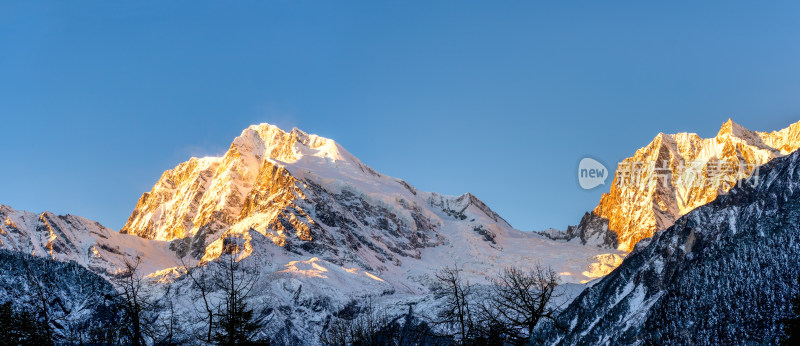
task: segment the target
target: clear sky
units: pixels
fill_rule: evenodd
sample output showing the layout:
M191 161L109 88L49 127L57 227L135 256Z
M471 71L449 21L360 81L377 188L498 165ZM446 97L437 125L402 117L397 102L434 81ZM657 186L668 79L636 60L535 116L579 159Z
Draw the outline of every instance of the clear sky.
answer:
M115 230L122 227L142 192L149 191L163 171L193 156L222 155L234 137L250 124L267 122L332 138L379 172L405 179L420 189L455 195L472 191L519 229L565 228L594 207L607 186L587 192L579 189L575 171L581 156L590 155L612 165L648 143L657 133L692 132L712 137L728 117L753 130L775 130L800 119L800 2L764 1L401 1L187 1L82 1L78 2L2 1L0 11L0 203L36 212L70 213L94 219Z

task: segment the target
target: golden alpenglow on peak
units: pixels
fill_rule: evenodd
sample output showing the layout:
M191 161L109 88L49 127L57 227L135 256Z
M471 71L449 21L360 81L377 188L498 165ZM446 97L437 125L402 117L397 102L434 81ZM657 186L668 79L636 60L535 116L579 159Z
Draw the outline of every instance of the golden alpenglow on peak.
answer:
M395 179L379 174L349 153L335 141L295 129L287 132L271 124L250 125L235 139L223 157L193 158L164 173L151 191L143 194L121 232L150 239L167 241L178 240L173 247L182 255L188 254L204 262L212 260L222 253L225 241L232 236L243 239L245 252L253 251L251 231L256 231L271 243L289 250L298 247L314 247L315 254L325 247L359 247L352 244L335 244L334 235L328 233L311 214L335 227L342 227L341 207L323 211L323 207L338 199L354 197L356 193L374 196L388 191L381 184L391 186L388 192L399 191L413 195L416 191L409 185L402 185ZM427 225L430 221L419 223L423 219L415 205L405 205L407 218L388 223L400 227ZM415 246L437 244L441 241L432 235L427 240L413 239L414 246L401 246L413 251L397 250L408 256L418 256ZM372 201L380 206L396 202L398 197L390 196L381 201ZM344 242L355 242L356 238L348 237Z
M717 137L725 135L732 135L736 134L736 136L741 137L741 133L742 134L746 132L753 133L739 124L734 122L730 117L725 123L723 123L717 135Z
M608 230L616 234L618 250L631 251L640 240L651 237L655 231L664 229L672 225L679 217L727 192L741 179L757 174L759 166L777 157L786 155L800 147L800 121L782 130L768 133L751 131L729 119L721 127L716 137L704 139L693 133L658 134L651 143L635 152L633 156L619 163L609 193L604 194L592 214L608 220Z
M767 146L780 150L782 155L788 155L799 147L800 147L800 122L796 122L788 127L781 130L767 133L765 132L756 132Z
M218 258L235 244L237 258L290 258L303 261L314 257L342 265L354 266L371 272L384 280L408 271L426 273L433 268L432 263L444 263L455 259L481 267L478 273L509 263L531 264L546 261L557 268L567 282L582 283L605 274L622 260L620 251L562 243L515 229L481 200L468 192L456 197L418 190L403 180L381 174L364 164L334 141L295 129L287 132L268 124L252 125L234 139L228 151L221 157L193 158L164 173L151 191L143 194L121 232L155 240L170 241L169 248L179 258L186 257L202 265ZM550 257L543 254L564 252L577 259L564 261L561 256ZM450 252L452 247L459 249L457 255Z
M256 212L262 212L268 206L279 208L289 207L292 200L304 197L297 186L297 182L283 166L305 160L321 163L355 159L332 140L309 134L296 129L288 133L273 125L263 123L250 126L234 139L228 151L221 157L193 158L165 172L150 192L144 193L121 232L157 240L170 240L196 236L200 231L203 235L221 231ZM303 239L309 238L306 231L298 230L297 236ZM274 229L283 228L281 223L276 223ZM276 239L276 244L283 241Z

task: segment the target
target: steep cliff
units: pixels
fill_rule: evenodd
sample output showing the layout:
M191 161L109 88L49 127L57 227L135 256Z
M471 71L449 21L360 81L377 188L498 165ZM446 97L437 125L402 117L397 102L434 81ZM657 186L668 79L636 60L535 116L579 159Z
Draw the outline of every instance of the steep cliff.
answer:
M782 130L768 133L751 131L729 120L724 123L715 137L704 139L693 133L658 134L652 142L618 164L609 192L603 194L598 205L591 213L591 217L585 217L568 238L595 239L594 244L630 252L637 242L652 236L654 232L669 227L681 216L729 191L738 180L758 172L759 166L775 158L785 156L800 147L800 121Z

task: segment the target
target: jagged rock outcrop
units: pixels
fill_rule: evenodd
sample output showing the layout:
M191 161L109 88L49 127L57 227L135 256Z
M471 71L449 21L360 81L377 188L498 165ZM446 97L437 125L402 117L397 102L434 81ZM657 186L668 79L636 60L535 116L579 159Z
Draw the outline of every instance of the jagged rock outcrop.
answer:
M421 260L425 249L452 245L456 242L475 238L484 243L480 246L468 245L476 251L485 246L495 252L508 250L510 246L504 239L512 238L531 239L525 241L543 242L547 240L515 230L500 216L472 194L453 197L418 190L404 181L383 175L364 164L334 141L294 129L288 133L268 124L250 126L235 140L223 157L194 158L164 173L151 191L143 195L121 232L157 240L172 241L171 247L181 256L189 255L204 262L215 259L222 252L222 239L234 235L245 240L246 257L253 248L249 244L251 231L258 232L284 251L308 258L315 257L341 265L350 263L377 273L402 265L405 260ZM575 274L579 281L587 280L583 268Z
M785 157L774 159L760 169L760 176L741 181L728 193L678 219L672 226L637 244L634 250L616 270L586 290L574 300L559 318L559 323L566 331L549 326L542 329L536 342L570 345L629 344L775 344L784 336L780 320L793 316L791 299L800 292L800 153L796 152Z
M118 293L108 280L74 262L64 262L14 251L0 249L0 305L9 303L14 311L29 311L39 318L43 311L47 314L53 342L67 344L78 344L94 342L102 343L102 331L112 329L118 322L120 308L112 298Z
M420 207L409 203L398 203L407 219L390 211L378 201L369 201L344 186L331 187L327 180L342 174L350 178L383 177L351 155L333 141L294 129L287 133L274 126L264 124L248 128L236 138L224 157L192 159L163 174L150 193L144 194L121 232L159 240L185 240L185 244L176 244L181 249L193 249L192 254L208 260L218 255L223 233L243 234L250 229L258 230L275 244L290 251L302 251L316 255L324 254L336 262L344 260L360 262L368 267L374 258L360 259L357 250L363 247L373 249L378 263L397 262L403 257L419 257L419 248L443 244L435 232L439 225L432 223L430 215L423 215ZM359 227L369 227L374 234L368 238L352 232ZM291 171L299 172L301 179L297 178ZM325 176L329 171L334 177Z
M436 310L430 291L434 273L442 267L457 264L465 269L464 276L474 283L484 282L501 268L511 265L526 267L540 263L552 266L566 283L582 283L607 274L621 261L623 252L550 240L540 235L516 230L475 195L448 196L418 190L405 181L381 174L364 164L334 141L294 129L288 133L266 123L245 129L222 157L194 158L164 173L152 190L142 196L122 232L154 240L169 241L169 247L178 258L186 258L202 267L212 264L223 252L226 242L237 241L238 260L258 268L259 278L256 315L267 322L262 335L278 338L277 343L292 343L299 339L313 345L330 320L369 299L405 314L409 305L418 305L425 314ZM165 281L191 292L191 282L179 271L164 269ZM191 313L195 299L190 295L179 305Z
M658 134L650 144L636 151L634 155L619 163L609 192L602 195L600 202L591 214L607 221L608 230L616 235L616 244L610 241L598 242L600 246L610 247L617 245L621 251L631 251L636 243L653 235L655 231L664 229L672 225L679 217L727 192L740 179L750 176L760 165L790 153L800 147L800 121L782 130L768 133L751 131L730 120L723 124L716 137L703 139L694 133ZM575 229L595 231L589 238L612 239L604 231L584 222L598 223L595 217L585 218Z
M590 246L594 246L602 248L616 249L618 245L616 233L609 230L608 225L608 219L602 218L592 212L586 212L582 218L578 225L571 225L565 230L550 229L538 232L546 237L554 240L572 242Z
M141 259L140 271L154 300L171 308L160 315L161 320L182 315L179 324L189 335L202 324L196 320L197 312L203 310L196 285L186 276L187 270L209 271L207 278L213 278L218 257L233 248L237 261L249 269L255 282L251 298L256 316L264 325L258 334L278 344L317 344L321 332L335 319L361 308L366 300L401 315L414 305L421 315L435 313L436 301L432 295L433 274L442 267L457 264L465 269L463 275L473 283L484 282L498 270L511 265L526 267L540 263L554 267L565 283L582 283L606 274L620 263L623 252L554 241L536 234L516 230L477 197L468 193L456 197L418 190L405 181L381 174L364 164L333 141L297 130L285 132L267 123L246 128L222 157L193 158L164 173L149 193L144 193L120 234L81 217L35 214L0 206L0 248L62 261L73 261L109 279L117 275L123 261ZM210 294L219 296L214 285Z
M66 262L73 261L107 278L120 269L123 261L141 255L143 262L142 268L151 272L161 269L168 265L173 265L177 260L166 242L153 241L130 235L124 235L107 228L96 222L75 215L56 215L50 212L45 212L38 214L17 210L5 205L0 205L0 249Z

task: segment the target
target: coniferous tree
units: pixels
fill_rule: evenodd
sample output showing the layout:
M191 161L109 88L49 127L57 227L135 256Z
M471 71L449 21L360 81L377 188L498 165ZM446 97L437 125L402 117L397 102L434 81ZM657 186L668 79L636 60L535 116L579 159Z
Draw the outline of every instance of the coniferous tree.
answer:
M795 295L791 300L793 317L784 320L783 329L786 334L786 338L783 340L782 344L787 345L792 345L797 344L800 339L800 295ZM800 276L798 279L798 285L800 285Z
M223 297L217 313L216 332L214 338L217 343L225 345L244 344L253 343L253 337L255 333L262 325L254 319L254 310L249 306L248 301L254 286L258 278L257 272L246 266L236 258L243 248L238 242L239 238L229 237L224 240L222 255L215 263L220 270L219 287Z
M4 304L0 305L0 344L5 345L51 345L53 342L50 328L42 321L29 311L16 309L9 301Z

